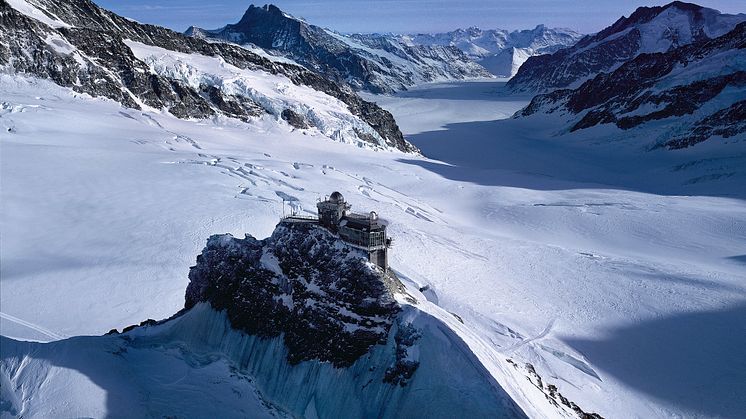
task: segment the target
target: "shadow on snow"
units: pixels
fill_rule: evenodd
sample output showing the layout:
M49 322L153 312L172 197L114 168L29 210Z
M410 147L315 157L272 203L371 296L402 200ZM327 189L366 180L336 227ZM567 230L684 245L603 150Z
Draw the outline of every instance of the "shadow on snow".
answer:
M490 186L504 186L543 190L590 189L618 189L662 195L690 195L713 196L746 199L746 189L742 186L746 180L746 155L738 155L738 150L718 149L662 150L646 151L643 139L638 145L634 140L616 144L609 141L582 140L566 137L533 137L524 121L507 120L448 123L443 130L430 131L408 136L408 140L421 149L424 155L433 160L399 159L400 162L419 166L449 179Z
M746 380L746 301L720 310L677 314L611 330L606 337L597 340L591 339L565 338L561 339L585 355L595 366L633 388L672 405L682 406L694 413L708 416L735 417L746 412L746 392L743 387Z

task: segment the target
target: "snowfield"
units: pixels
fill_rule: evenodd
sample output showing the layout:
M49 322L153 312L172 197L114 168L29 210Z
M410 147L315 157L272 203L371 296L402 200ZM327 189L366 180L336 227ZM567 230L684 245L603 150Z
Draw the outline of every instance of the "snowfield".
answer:
M608 142L616 133L593 131L571 139L556 139L544 126L528 126L507 118L527 103L529 98L506 96L501 82L435 85L376 100L395 114L405 134L433 160L397 152L368 150L331 140L321 132L299 132L269 116L247 123L223 119L187 122L159 112L128 110L113 102L71 93L50 83L0 75L1 275L1 335L15 339L48 342L79 335L97 335L144 320L168 318L183 306L188 270L212 233L268 237L285 207L310 215L318 198L338 189L357 210L373 209L390 222L389 231L395 240L390 263L415 294L420 288L431 313L443 318L519 406L534 418L557 414L522 366L531 362L539 376L587 412L596 412L608 418L651 417L739 417L746 409L746 208L743 172L686 183L746 155L744 142L703 144L680 152L646 152L631 139ZM94 415L106 415L106 389L72 366L64 383L80 383ZM185 388L230 370L221 360L183 383ZM145 365L173 362L169 355L148 353ZM262 404L249 383L238 389L254 405ZM160 369L155 377L171 383L179 375ZM1 373L5 390L19 377ZM58 343L73 347L85 337ZM17 344L4 340L3 352Z

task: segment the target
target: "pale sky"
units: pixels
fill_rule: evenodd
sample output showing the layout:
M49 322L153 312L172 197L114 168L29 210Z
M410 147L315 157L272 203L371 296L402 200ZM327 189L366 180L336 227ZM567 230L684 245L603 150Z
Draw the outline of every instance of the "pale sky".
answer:
M273 3L289 14L304 18L310 23L343 32L438 32L473 26L484 28L529 29L541 23L551 27L566 27L585 33L595 32L609 25L623 15L627 16L639 6L665 5L669 1L582 0L374 0L275 0ZM93 0L98 4L117 13L144 23L152 23L182 31L191 25L211 29L237 22L252 2L244 0L217 0L213 1L193 0ZM746 13L746 0L701 0L698 4L728 13Z

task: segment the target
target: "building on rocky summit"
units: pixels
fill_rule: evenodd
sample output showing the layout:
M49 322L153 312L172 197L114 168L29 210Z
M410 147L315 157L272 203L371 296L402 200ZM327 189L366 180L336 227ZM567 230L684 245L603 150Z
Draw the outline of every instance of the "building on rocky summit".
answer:
M285 222L314 222L336 234L347 244L367 252L369 261L386 271L388 270L388 249L393 241L386 236L386 222L380 219L376 213L372 211L366 214L362 214L351 212L351 205L346 202L342 194L335 191L329 196L317 203L318 218L306 218L293 215L285 218Z

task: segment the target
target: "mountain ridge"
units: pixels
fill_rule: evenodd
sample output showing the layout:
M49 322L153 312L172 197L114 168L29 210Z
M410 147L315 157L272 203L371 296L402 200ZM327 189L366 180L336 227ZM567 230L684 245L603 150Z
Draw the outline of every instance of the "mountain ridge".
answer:
M489 72L477 64L470 61L459 49L451 47L430 47L406 45L393 38L380 35L343 35L296 18L284 12L274 5L268 4L260 7L252 4L237 23L227 25L219 29L207 30L192 26L185 31L187 35L245 45L250 44L269 50L277 51L308 68L325 75L329 79L350 84L355 90L364 90L374 93L392 93L420 83L442 80L492 77Z
M654 148L663 147L671 149L688 148L716 136L724 140L746 132L745 111L746 96L742 93L746 82L746 22L741 22L732 31L713 39L708 38L661 53L641 54L608 74L602 73L575 89L562 89L536 96L527 107L518 113L517 117L528 117L538 114L557 114L566 116L567 132L574 132L609 124L626 131L644 127L654 122L658 123L659 137L648 146Z
M451 315L418 308L419 303L394 276L368 264L366 255L347 245L324 229L308 224L280 224L268 239L237 239L229 235L213 235L190 271L184 309L163 322L150 320L120 333L114 330L104 336L77 337L43 345L0 337L3 348L0 377L5 410L18 415L64 416L76 412L94 416L117 414L127 407L128 414L203 415L270 417L302 416L307 417L396 417L405 416L452 417L460 413L472 417L523 418L528 417L483 366L460 335L443 321ZM36 387L41 380L61 394L38 390L29 399L23 389ZM105 406L89 401L99 396L104 389ZM67 402L61 407L52 401L61 395ZM472 396L466 404L461 397L464 391ZM572 411L569 406L555 408L562 412ZM185 400L175 401L184 394L193 394Z
M575 88L584 82L603 72L611 72L624 63L643 53L652 53L663 52L701 40L715 38L729 32L739 23L746 20L746 14L731 15L693 4L676 1L663 6L638 8L628 17L622 17L611 25L594 35L588 35L572 46L553 53L529 58L512 79L508 82L508 86L515 91L541 93L561 88Z
M448 32L429 34L420 34L400 35L405 41L421 45L449 45L458 47L473 60L482 65L498 77L510 77L514 76L522 64L531 56L553 53L560 49L571 46L584 36L568 28L549 28L545 25L540 24L532 29L510 31L502 29L481 29L477 27L461 28Z
M301 116L305 125L314 125L327 136L372 147L391 148L417 153L417 148L405 141L391 114L374 104L363 100L346 86L335 83L297 65L273 61L242 48L226 44L215 44L182 35L164 28L137 23L100 8L88 0L65 2L50 0L14 0L13 4L3 1L0 5L1 37L4 41L0 46L0 65L8 66L13 72L52 80L59 85L93 96L102 96L116 101L128 108L165 110L177 117L203 119L221 115L245 121L267 113L280 120L285 108ZM133 53L131 46L126 40L180 54L210 57L233 66L232 72L246 77L283 80L287 85L313 89L312 95L329 97L340 101L335 110L322 115L303 103L304 97L290 97L266 85L265 93L226 87L211 74L205 74L198 79L187 79L172 72L158 74L153 62L147 63ZM192 73L196 70L185 60L180 65ZM339 119L340 109L351 115L345 120ZM32 55L24 52L30 50L37 51Z

